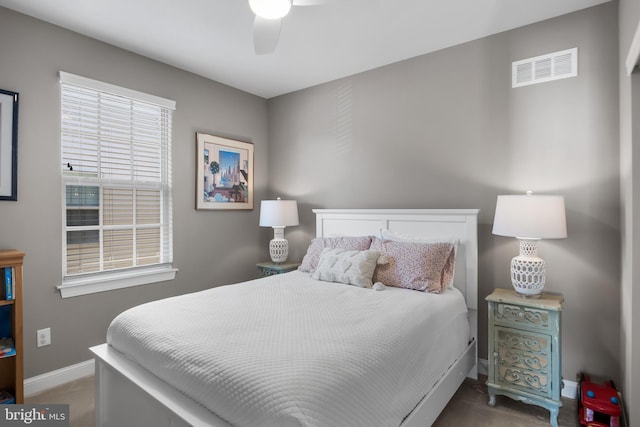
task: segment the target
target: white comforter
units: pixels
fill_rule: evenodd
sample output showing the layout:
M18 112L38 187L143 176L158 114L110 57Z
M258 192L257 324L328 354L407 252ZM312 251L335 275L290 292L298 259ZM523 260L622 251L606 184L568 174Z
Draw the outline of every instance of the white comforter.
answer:
M119 315L108 328L107 341L115 348L233 425L245 427L290 426L398 426L467 345L468 329L464 299L458 291L451 290L439 295L393 288L381 291L313 280L306 274L298 271L172 298L137 306Z

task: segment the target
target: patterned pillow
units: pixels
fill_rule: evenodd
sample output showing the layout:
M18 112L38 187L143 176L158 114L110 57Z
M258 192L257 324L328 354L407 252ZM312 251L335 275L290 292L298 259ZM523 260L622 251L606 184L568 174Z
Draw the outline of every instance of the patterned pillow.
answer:
M312 279L341 283L369 288L373 285L372 279L380 253L381 252L370 250L359 251L353 250L351 251L338 248L334 249L326 248L322 251L317 267L312 275Z
M455 269L455 259L458 249L459 240L456 238L440 238L426 237L411 235L406 235L388 230L389 229L380 229L380 237L384 240L390 240L402 242L429 243L435 243L448 242L453 244L454 248L454 253L448 260L443 272L443 283L446 285L443 289L453 286Z
M326 248L339 248L349 250L368 250L372 241L372 236L360 236L356 237L342 236L343 237L323 238L315 238L310 244L298 270L304 272L313 273L317 266L322 251Z
M434 293L439 293L447 289L453 277L452 273L455 260L454 244L450 242L420 243L416 242L403 242L380 239L376 237L372 242L371 250L376 250L388 259L388 263L384 265L379 265L374 274L373 281L382 283L388 286L405 288Z

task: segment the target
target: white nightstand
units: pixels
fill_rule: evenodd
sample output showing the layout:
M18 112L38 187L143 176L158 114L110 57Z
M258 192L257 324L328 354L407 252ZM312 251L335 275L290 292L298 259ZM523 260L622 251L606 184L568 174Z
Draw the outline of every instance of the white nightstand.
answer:
M489 405L495 406L495 396L499 394L530 404L541 406L550 411L550 422L552 426L558 427L557 420L559 409L562 405L560 398L562 385L561 378L561 313L563 296L543 293L539 299L522 298L514 290L496 289L486 299L488 303L488 347L489 373L487 384L490 397Z

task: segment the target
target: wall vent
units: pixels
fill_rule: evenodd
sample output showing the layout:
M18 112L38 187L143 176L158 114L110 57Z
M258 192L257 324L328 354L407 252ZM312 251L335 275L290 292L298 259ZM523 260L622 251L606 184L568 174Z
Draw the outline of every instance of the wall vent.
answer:
M577 76L578 72L578 48L570 49L512 62L512 88L546 82L571 77Z

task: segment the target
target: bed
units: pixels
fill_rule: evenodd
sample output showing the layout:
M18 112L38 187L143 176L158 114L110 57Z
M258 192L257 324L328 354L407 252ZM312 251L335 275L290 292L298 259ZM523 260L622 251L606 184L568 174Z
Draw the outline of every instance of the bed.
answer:
M316 236L321 239L339 236L377 236L385 232L401 237L456 241L455 272L452 276L453 287L437 294L387 287L383 292L314 279L310 274L298 271L147 304L121 314L110 327L107 343L91 348L96 360L96 426L211 426L218 427L260 425L396 425L403 427L431 425L466 377L477 378L477 210L317 209L316 213ZM392 326L405 312L416 313L422 301L432 300L451 313L451 323L438 328L423 327L435 323L426 313L424 318L415 316L416 327L402 326L401 339ZM224 330L236 332L247 325L249 339L240 343L231 336L232 347L220 347L224 334L204 325L223 322L244 307L254 307L245 315L246 321L225 325ZM316 305L346 315L338 322L345 323L337 342L332 328L324 337L322 330L333 316L310 315L301 323L295 311L311 313ZM333 345L317 345L300 363L288 361L271 335L284 335L304 349L287 350L299 353L330 338ZM162 322L178 330L181 337L193 335L195 341L177 346L176 341L146 339L153 335L162 336ZM182 304L188 306L182 313L186 324L172 325L153 313L172 311ZM261 329L264 320L275 315L293 323L293 327L271 326ZM402 365L418 363L411 376L395 370L391 359ZM354 353L355 366L334 357L334 353ZM412 342L412 351L396 351L394 340ZM364 325L357 322L369 309L378 311ZM224 358L246 363L222 369ZM460 326L462 338L450 339L455 324ZM156 356L158 347L168 347L170 356ZM201 359L199 353L217 354L218 359ZM233 370L231 379L219 376L216 372ZM176 366L189 366L186 374L173 371ZM227 311L208 309L217 305L222 300ZM422 338L427 329L436 329L433 336ZM265 422L265 414L282 416ZM462 305L462 310L448 307L448 303ZM232 348L240 353L231 356L227 349ZM315 339L305 339L311 330ZM281 305L288 309L275 311ZM188 329L188 324L201 326ZM211 388L210 381L220 388ZM383 398L378 391L387 392Z

